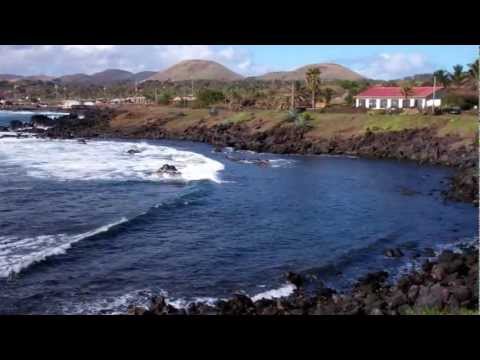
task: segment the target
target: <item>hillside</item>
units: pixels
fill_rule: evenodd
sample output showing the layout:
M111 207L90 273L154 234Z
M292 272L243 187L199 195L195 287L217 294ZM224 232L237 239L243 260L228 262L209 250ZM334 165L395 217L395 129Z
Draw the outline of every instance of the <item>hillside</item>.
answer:
M92 74L90 77L92 82L97 85L106 85L118 82L126 81L130 81L132 78L132 73L128 71L117 69L109 69L104 71Z
M0 74L0 81L14 81L22 78L22 76L11 74Z
M147 79L156 74L156 72L154 71L144 71L132 75L132 80L134 81L141 82Z
M313 64L304 66L292 71L271 72L258 77L256 79L268 81L280 80L284 81L303 80L305 79L305 75L308 69L314 67L320 68L321 72L320 78L323 80L350 80L355 81L364 79L363 76L341 65L325 63Z
M68 84L103 85L111 85L116 83L127 82L140 82L153 75L157 73L153 71L147 71L136 73L132 73L128 71L116 69L109 69L107 70L89 75L80 73L78 74L66 75L59 78L58 79L60 82Z
M205 60L185 60L163 71L159 72L148 79L149 80L168 81L166 80L175 81L200 80L234 81L242 79L242 76L230 70L217 62Z

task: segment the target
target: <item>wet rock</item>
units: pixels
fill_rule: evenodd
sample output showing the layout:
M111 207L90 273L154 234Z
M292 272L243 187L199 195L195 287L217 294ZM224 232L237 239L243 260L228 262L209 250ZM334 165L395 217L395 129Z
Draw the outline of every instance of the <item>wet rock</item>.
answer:
M162 296L156 296L151 299L151 304L149 310L153 313L157 315L163 314L166 306L166 302L164 297Z
M403 252L398 248L395 248L391 249L387 249L384 253L385 256L388 257L392 258L396 258L404 256Z
M449 290L458 302L461 303L470 299L472 295L471 291L467 286L463 286L462 285L458 286L452 286Z
M301 287L304 283L305 280L302 275L292 272L287 272L285 276L286 276L287 281L296 286L297 287Z
M419 286L417 285L413 285L408 289L407 296L408 300L412 302L416 299L419 292Z
M434 264L431 270L431 275L433 279L440 281L448 274L447 269L446 270L447 266L444 264L436 264L435 266Z
M131 148L133 149L130 149L126 152L129 154L134 154L141 153L141 150L136 148Z
M127 314L130 315L146 315L148 312L148 310L142 307L139 307L130 305L127 310Z
M456 257L456 255L453 251L449 250L444 250L438 257L438 262L441 263L447 263L453 261Z
M252 300L248 296L241 294L234 294L231 299L218 305L222 314L230 315L234 315L249 314L253 313L255 309L255 306Z
M178 175L180 175L181 174L174 165L165 164L156 172L159 174Z
M387 303L388 303L389 308L396 308L401 305L406 304L408 301L407 296L400 291L399 291L395 293L389 298Z
M430 257L434 257L436 255L434 250L432 249L434 248L426 248L424 249L423 250L423 256Z
M375 308L373 309L367 314L372 315L384 315L384 313L379 308Z

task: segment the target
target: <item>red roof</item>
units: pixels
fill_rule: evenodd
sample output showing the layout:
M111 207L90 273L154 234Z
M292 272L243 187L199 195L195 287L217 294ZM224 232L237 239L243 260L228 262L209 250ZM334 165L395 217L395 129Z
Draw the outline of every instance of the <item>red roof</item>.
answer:
M356 95L359 97L376 97L374 98L382 97L387 97L389 98L393 97L397 97L404 98L405 97L402 91L402 87L391 87L377 86L373 86L362 92ZM433 87L412 87L412 91L409 97L427 97L433 93L434 89ZM438 91L442 89L442 87L436 87L434 91Z

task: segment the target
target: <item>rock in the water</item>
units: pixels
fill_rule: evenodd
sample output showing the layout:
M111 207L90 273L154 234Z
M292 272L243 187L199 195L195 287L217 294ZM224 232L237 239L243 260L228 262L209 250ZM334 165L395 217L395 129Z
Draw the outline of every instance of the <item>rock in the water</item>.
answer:
M133 149L130 149L126 152L129 154L136 154L141 152L142 151L136 148L131 148Z
M287 271L286 276L287 281L291 283L297 287L301 287L303 285L304 281L303 277L299 274L292 272L288 272Z
M178 175L182 174L178 170L174 165L164 164L157 172L158 174L177 175Z
M391 249L387 249L384 254L384 255L388 257L395 258L401 257L404 255L402 251L398 248L395 248Z

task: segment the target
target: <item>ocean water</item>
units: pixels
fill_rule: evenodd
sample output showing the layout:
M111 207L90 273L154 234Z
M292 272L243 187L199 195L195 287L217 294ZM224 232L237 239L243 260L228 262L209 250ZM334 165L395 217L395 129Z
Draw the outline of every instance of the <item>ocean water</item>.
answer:
M51 140L2 138L0 142L0 314L112 314L124 312L129 304L146 305L152 295L164 294L173 305L183 306L194 300L212 302L240 290L255 299L288 295L295 288L285 283L283 275L286 271L300 272L317 281L342 289L366 272L385 269L395 275L411 264L411 255L427 247L437 249L473 239L478 227L478 211L471 205L444 201L440 194L453 170L444 167L420 166L413 163L340 157L259 154L229 149L216 153L210 145L175 141L90 141L85 145L72 140ZM165 163L173 164L182 172L181 176L161 177L154 172ZM407 256L397 259L384 258L383 252L390 247L400 247ZM270 166L257 166L255 159L270 159ZM126 152L135 147L142 152L132 155Z
M0 126L8 126L12 120L19 120L24 122L28 122L33 114L45 115L54 118L65 115L68 115L68 113L63 113L44 111L34 111L36 112L28 111L4 111L0 110Z

